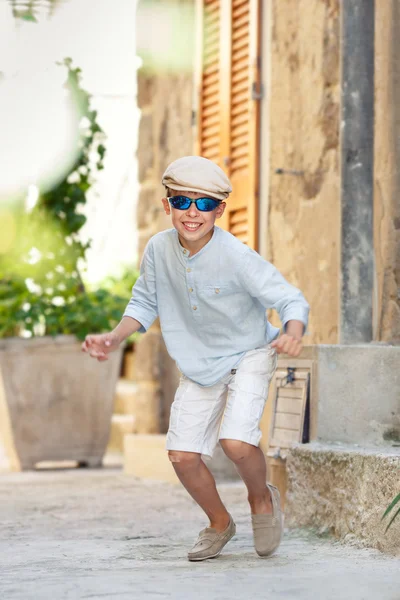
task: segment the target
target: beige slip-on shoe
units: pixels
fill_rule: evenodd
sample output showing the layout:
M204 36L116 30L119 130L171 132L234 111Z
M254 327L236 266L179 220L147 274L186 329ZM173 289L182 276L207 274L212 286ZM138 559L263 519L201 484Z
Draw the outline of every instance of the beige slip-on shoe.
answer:
M273 509L273 514L263 514L251 515L255 549L258 555L263 557L270 556L278 547L281 541L283 533L283 518L281 510L279 489L267 483L267 487L271 493L271 497Z
M227 527L222 533L213 528L207 528L201 531L195 544L188 554L189 561L200 561L217 557L225 545L229 542L236 532L236 526L231 516L230 517L230 521Z

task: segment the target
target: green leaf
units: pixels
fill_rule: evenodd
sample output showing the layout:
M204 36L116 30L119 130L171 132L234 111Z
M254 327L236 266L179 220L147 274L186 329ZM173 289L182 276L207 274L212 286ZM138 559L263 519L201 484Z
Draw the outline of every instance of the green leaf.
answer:
M393 516L385 530L385 534L387 532L390 526L391 526L395 519L400 513L400 507L395 514Z
M400 492L389 505L385 511L381 519L382 520L396 505L396 504L400 502Z

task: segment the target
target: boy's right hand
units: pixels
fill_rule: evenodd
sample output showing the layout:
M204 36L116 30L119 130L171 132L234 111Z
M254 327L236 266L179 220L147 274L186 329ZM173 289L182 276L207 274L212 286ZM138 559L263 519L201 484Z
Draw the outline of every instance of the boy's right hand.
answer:
M86 336L85 340L82 344L82 351L88 353L91 357L96 358L99 362L108 360L108 354L118 348L120 344L120 342L116 334L111 332L112 333L100 334L90 334Z

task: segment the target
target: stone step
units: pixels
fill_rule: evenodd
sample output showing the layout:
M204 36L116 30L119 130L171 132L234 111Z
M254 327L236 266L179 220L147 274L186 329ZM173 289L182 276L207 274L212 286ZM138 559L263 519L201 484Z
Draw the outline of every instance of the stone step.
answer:
M117 383L115 395L114 400L114 413L121 415L135 415L135 408L136 396L138 387L137 384L125 378L120 378Z
M286 499L286 523L293 527L310 527L317 528L322 532L330 532L342 539L378 549L391 554L400 555L400 520L395 521L385 535L385 529L390 519L381 520L384 511L399 492L400 472L400 448L393 446L362 447L348 444L313 442L296 446L291 449L287 459L288 481L288 489Z
M112 415L110 436L107 448L107 453L122 453L124 448L124 439L125 435L133 433L135 430L135 422L136 420L134 415L118 414Z

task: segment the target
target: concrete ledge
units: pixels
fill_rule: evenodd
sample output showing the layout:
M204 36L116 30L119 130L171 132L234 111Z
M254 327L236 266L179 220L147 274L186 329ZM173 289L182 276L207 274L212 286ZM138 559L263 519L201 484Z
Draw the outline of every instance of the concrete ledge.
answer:
M400 492L400 448L363 448L342 444L322 444L314 442L310 444L296 446L290 452L287 459L288 477L288 490L286 500L286 523L291 527L314 527L329 531L341 539L354 540L364 546L375 548L400 557L400 520L395 521L385 535L384 531L389 520L381 521L382 514L390 502Z

